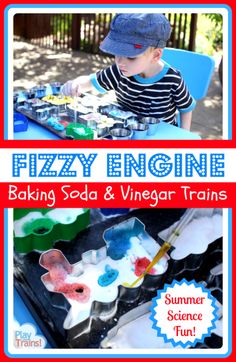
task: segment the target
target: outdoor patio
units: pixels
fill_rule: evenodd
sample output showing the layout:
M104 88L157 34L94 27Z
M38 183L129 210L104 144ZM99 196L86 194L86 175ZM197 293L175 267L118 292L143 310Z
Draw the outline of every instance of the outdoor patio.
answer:
M56 81L63 83L80 75L86 75L108 66L112 63L112 58L104 56L85 53L77 51L69 52L64 52L48 49L14 39L14 56L13 60L14 74L14 80L13 85L15 90L29 89L36 85L50 83ZM222 138L222 90L218 74L218 69L219 59L216 59L216 67L210 85L207 96L202 100L197 102L197 105L193 113L193 117L191 131L200 135L202 139L208 139L210 140ZM114 94L111 92L104 96L108 100L114 100ZM201 71L195 69L192 71Z

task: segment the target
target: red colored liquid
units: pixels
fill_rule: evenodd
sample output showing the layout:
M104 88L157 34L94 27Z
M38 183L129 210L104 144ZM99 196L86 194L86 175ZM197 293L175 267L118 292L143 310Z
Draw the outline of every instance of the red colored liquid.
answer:
M135 262L135 274L136 276L140 276L146 269L148 265L149 265L151 261L148 258L144 257L142 258L137 258ZM151 268L148 274L152 274L152 275L156 273L156 272L155 268Z

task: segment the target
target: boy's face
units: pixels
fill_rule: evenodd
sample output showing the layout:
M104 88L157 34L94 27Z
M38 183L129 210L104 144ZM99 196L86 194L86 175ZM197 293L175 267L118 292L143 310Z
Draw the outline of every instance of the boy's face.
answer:
M157 60L156 51L157 49L154 50L150 48L149 49L140 55L134 58L115 56L115 61L122 74L127 77L129 77L140 74L144 75L149 73L150 70L160 57Z

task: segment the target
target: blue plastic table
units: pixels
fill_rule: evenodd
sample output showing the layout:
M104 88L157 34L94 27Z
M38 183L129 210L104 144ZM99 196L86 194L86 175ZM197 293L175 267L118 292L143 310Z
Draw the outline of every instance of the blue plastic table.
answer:
M144 139L151 140L200 140L201 138L200 136L196 134L178 127L168 124L164 122L160 122L157 127L157 131L154 135L150 136L148 136Z
M148 136L144 139L151 140L199 140L202 138L196 134L166 123L162 122L162 123L158 124L157 131L154 136ZM28 130L24 132L14 132L14 140L62 140L62 139L47 129L41 126L34 122L29 121Z

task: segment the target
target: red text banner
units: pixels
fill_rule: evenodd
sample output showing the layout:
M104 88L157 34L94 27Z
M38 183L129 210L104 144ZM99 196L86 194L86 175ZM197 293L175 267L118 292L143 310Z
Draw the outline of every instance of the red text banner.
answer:
M88 183L26 183L2 183L1 188L2 192L0 198L5 207L27 208L42 207L48 208L53 207L106 207L110 208L121 207L133 208L144 207L150 208L159 207L163 208L176 207L190 207L194 204L195 207L232 207L235 203L235 189L236 183L154 183L96 183L92 182Z

